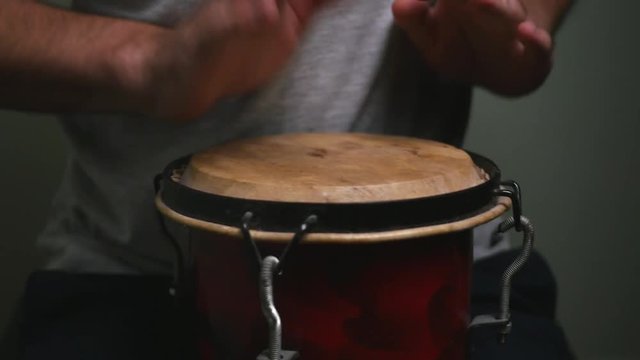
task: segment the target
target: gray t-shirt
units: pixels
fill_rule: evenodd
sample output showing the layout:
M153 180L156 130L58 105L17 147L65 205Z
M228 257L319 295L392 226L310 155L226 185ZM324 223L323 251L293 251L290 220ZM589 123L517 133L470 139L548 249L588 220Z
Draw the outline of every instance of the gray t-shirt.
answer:
M168 241L162 233L154 206L152 178L172 160L231 139L272 133L322 131L341 132L352 131L400 134L433 139L460 146L468 119L470 92L468 87L446 81L429 71L412 45L394 25L390 8L393 0L338 0L332 2L315 17L292 61L284 71L266 87L246 96L221 101L199 120L185 125L176 125L129 115L78 113L63 117L61 123L69 139L71 151L67 168L48 223L39 240L40 244L51 252L47 268L75 271L109 273L165 273L171 270L173 255ZM76 10L158 23L169 26L187 14L195 6L195 1L177 0L76 0L74 6Z

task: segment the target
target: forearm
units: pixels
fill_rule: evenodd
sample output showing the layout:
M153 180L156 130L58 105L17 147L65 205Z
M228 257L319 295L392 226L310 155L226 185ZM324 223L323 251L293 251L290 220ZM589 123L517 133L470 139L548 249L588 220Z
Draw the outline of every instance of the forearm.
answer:
M527 10L527 17L535 23L539 27L545 30L551 34L557 29L564 15L568 10L573 1L571 0L522 0Z
M24 0L5 0L0 5L0 107L21 110L51 112L82 111L139 111L144 107L145 97L142 90L148 74L145 68L149 49L147 39L157 36L168 30L147 24L71 12Z

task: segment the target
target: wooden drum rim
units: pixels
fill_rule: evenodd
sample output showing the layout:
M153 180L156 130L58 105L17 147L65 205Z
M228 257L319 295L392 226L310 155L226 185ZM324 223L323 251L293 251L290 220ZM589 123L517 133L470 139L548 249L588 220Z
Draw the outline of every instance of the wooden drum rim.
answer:
M320 244L355 244L378 243L404 240L428 237L468 230L493 220L506 212L511 206L511 200L506 197L499 197L496 204L485 212L466 219L443 224L414 228L378 232L358 233L317 233L311 232L305 235L305 241ZM240 228L201 220L182 215L165 205L160 195L157 195L155 199L156 206L161 213L174 221L192 228L238 239L243 238ZM272 232L251 230L252 239L257 241L285 243L291 241L293 233L289 232Z

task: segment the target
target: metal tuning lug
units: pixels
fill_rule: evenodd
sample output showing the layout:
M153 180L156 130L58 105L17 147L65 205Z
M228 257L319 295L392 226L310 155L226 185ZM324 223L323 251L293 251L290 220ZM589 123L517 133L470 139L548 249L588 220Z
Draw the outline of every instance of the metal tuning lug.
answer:
M282 341L282 323L278 312L275 306L273 294L273 277L277 274L278 270L279 260L273 256L266 256L262 263L262 269L260 277L261 287L261 305L263 313L269 326L269 336L270 340L268 349L264 350L257 358L257 360L294 360L299 358L299 353L295 351L289 351L281 349Z
M299 353L295 351L292 351L282 350L280 354L280 360L295 360L300 359ZM258 356L256 360L271 360L268 355L268 350L266 350Z
M500 343L505 343L507 335L511 332L512 324L510 318L502 319L495 315L489 314L475 316L469 326L469 329L474 329L484 327L498 327L498 338Z
M301 225L299 229L294 235L292 240L283 252L280 258L273 256L266 256L263 260L255 242L251 237L249 229L249 223L252 217L252 213L248 212L243 216L241 230L244 238L252 250L252 256L256 258L260 269L259 284L261 309L269 327L269 348L265 350L257 356L257 360L295 360L300 358L298 351L282 350L282 322L274 301L274 278L282 274L284 265L286 260L291 257L291 253L303 239L303 238L317 222L317 217L311 214Z
M522 249L519 255L507 268L502 276L501 294L498 314L484 314L475 317L469 325L469 329L491 326L498 327L498 331L499 341L502 343L506 342L506 337L511 331L512 325L511 321L510 304L511 284L513 276L522 268L527 261L533 249L534 237L534 229L532 224L528 218L521 216L518 221L512 216L499 225L498 232L505 232L517 226L518 222L521 226L523 234L523 244Z

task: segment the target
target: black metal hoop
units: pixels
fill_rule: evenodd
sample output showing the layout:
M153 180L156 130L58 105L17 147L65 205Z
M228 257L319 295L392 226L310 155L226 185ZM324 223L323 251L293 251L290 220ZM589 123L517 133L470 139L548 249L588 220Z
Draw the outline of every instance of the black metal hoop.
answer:
M218 195L197 190L181 184L179 180L191 157L186 157L175 161L168 166L162 175L162 188L160 194L162 202L174 211L188 217L208 222L234 227L238 227L238 220L248 212L252 214L252 229L261 231L294 233L298 231L301 220L313 214L319 219L313 230L317 233L355 233L380 232L429 226L462 220L482 213L496 205L496 191L500 189L500 171L493 162L479 155L470 153L474 163L488 175L488 180L476 186L463 190L441 195L402 200L355 203L329 203L283 202L238 198Z

